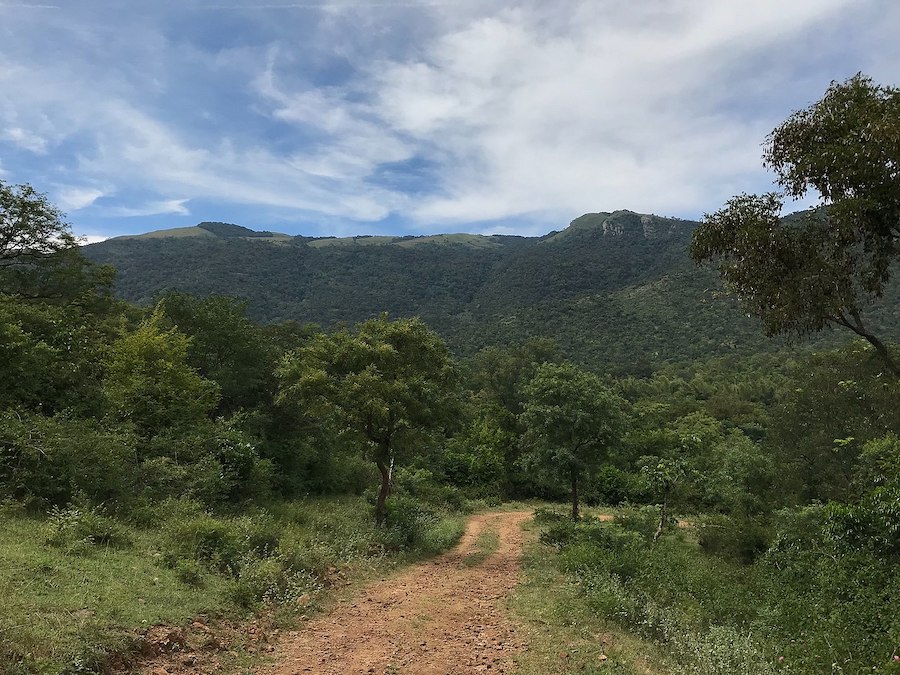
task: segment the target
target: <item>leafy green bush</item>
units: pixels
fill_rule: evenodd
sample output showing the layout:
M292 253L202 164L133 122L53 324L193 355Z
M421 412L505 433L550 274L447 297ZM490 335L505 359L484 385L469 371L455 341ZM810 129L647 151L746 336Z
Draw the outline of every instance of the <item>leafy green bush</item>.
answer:
M598 470L592 478L586 496L586 500L595 503L618 506L624 503L643 503L649 498L649 487L645 478L642 474L623 471L610 465L605 465Z
M191 560L206 563L213 569L234 574L238 571L241 558L246 549L244 545L242 534L233 521L217 518L205 513L173 518L165 527L164 560L173 567L181 560Z
M283 603L294 600L322 589L322 581L305 570L294 570L280 558L270 558L260 559L249 557L241 565L236 576L229 589L230 598L239 605L250 608L260 602L272 603L276 602Z
M414 469L403 467L396 472L395 481L396 493L405 494L439 508L454 512L460 512L467 509L467 501L462 491L451 485L439 482L437 478L431 471L422 468Z
M46 525L47 533L46 540L49 545L60 547L68 547L73 552L88 552L92 546L103 546L124 547L130 545L131 539L126 529L116 520L103 514L98 507L72 504L64 508L54 507L51 511Z
M414 547L421 542L428 528L435 526L439 521L438 514L434 508L417 499L404 495L394 495L386 504L385 526L379 533L379 540L387 550L405 550Z
M11 411L0 414L0 488L5 494L36 507L64 506L80 493L96 503L119 500L126 501L133 493L135 473L134 439L127 431L106 429L94 420L79 420L63 414L52 417L37 415L20 415Z
M571 517L569 513L565 512L553 507L547 507L543 506L535 509L533 515L535 523L540 524L558 523L562 521L570 521Z
M699 544L705 552L729 558L744 564L751 564L767 551L771 542L771 533L766 523L755 519L737 518L715 514L710 514L697 519L696 530Z
M638 533L648 542L652 540L655 534L659 524L660 510L658 506L640 506L621 509L615 516L615 522L624 529L629 531ZM670 515L668 525L675 525L674 519Z

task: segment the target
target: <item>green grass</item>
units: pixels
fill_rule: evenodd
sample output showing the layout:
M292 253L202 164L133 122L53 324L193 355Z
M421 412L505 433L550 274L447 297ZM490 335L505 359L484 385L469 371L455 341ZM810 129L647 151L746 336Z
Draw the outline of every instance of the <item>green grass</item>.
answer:
M126 549L91 547L76 553L45 544L46 526L42 521L29 518L0 516L0 622L0 672L6 662L7 672L15 672L12 665L22 661L31 669L46 673L60 672L66 666L91 663L99 653L127 648L135 629L161 623L180 623L194 616L226 604L226 579L211 575L202 588L194 588L181 582L174 571L160 565L156 536L152 533L132 530L132 545Z
M191 226L192 227L174 228L154 231L137 235L128 235L116 238L119 239L153 239L173 237L214 237L214 234L202 228Z
M136 645L139 630L160 624L184 626L199 616L241 621L261 611L284 627L330 603L336 591L421 558L441 552L456 543L463 530L463 515L444 515L428 527L415 545L403 550L386 550L380 542L384 535L373 527L368 504L360 497L338 497L272 504L266 509L254 508L239 516L210 516L190 502L171 502L153 507L142 515L143 528L115 520L119 546L92 544L79 529L69 539L57 529L52 541L49 519L28 517L8 509L0 511L0 673L96 672L110 654L126 653Z
M525 526L528 537L525 551L523 580L509 600L508 607L513 617L523 625L529 646L519 657L517 674L521 675L580 674L654 675L668 672L665 661L655 645L632 634L600 616L591 608L575 582L559 570L554 549L537 541L538 525L531 523Z
M475 549L467 555L463 562L466 567L474 567L483 563L492 553L496 551L499 545L499 537L497 531L490 529L485 529L480 532L475 543Z

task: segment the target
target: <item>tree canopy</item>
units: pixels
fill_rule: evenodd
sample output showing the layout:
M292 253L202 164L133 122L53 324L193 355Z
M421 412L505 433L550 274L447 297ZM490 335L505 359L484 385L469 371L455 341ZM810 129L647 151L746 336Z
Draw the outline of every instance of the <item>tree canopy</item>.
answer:
M748 311L760 318L767 333L802 336L835 324L851 330L874 345L887 370L900 378L900 372L887 347L862 317L866 307L881 297L891 276L891 266L900 253L900 89L877 85L861 74L841 83L833 82L820 101L793 114L767 137L763 164L774 171L781 193L735 196L720 210L706 217L694 233L690 254L699 263L718 259L722 278ZM820 196L820 208L786 218L780 218L785 199L802 199L811 193Z
M456 378L455 369L446 345L419 319L389 320L384 316L361 323L354 332L343 330L330 334L318 334L309 345L287 354L278 370L282 385L279 398L283 404L299 406L319 419L335 419L339 427L348 428L365 441L368 456L375 462L382 479L376 507L376 523L383 523L385 501L390 491L394 463L398 454L412 452L423 445L429 432L448 422L453 388Z
M571 488L572 518L577 520L579 516L579 483L586 472L593 470L607 458L612 446L619 441L624 430L624 401L596 375L582 370L571 364L558 364L544 363L537 371L536 375L525 388L525 403L520 418L527 431L525 441L530 451L530 462L568 481Z

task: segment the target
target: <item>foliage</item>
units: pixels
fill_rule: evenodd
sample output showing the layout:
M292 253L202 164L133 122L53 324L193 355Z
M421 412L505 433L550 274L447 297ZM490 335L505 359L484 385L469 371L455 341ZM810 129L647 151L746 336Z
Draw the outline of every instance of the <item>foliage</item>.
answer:
M526 429L525 444L530 450L528 461L546 472L555 474L571 484L572 518L577 520L579 507L578 486L583 475L596 469L608 456L612 446L619 442L625 426L624 403L598 376L585 372L570 364L544 364L539 367L535 376L525 388L524 394L525 404L520 420Z
M90 419L80 419L63 414L52 417L8 411L0 414L0 484L4 493L33 507L63 507L80 494L97 503L128 500L136 486L136 463L134 453L134 440L126 430L110 430Z
M289 407L296 407L321 419L334 419L357 435L381 473L382 483L376 507L376 523L381 524L384 519L384 504L390 488L394 461L427 443L427 434L449 423L456 375L451 358L445 344L419 320L399 320L392 322L382 317L362 323L354 332L342 330L329 335L321 334L308 345L287 355L278 370L281 381L280 402Z
M648 538L637 536L612 523L553 523L542 532L541 539L560 551L557 563L578 585L586 601L601 617L619 624L656 643L672 661L666 672L685 673L762 673L783 670L796 673L847 672L892 672L897 620L888 600L897 589L897 559L878 558L857 549L839 550L829 540L826 509L820 508L780 512L775 527L777 534L770 547L752 565L739 548L714 550L717 555L709 556L689 538L671 533L652 545ZM741 536L749 542L755 536L753 529L740 533L740 522L731 521L735 544ZM701 532L701 542L710 532Z
M759 335L757 321L737 312L736 303L718 301L721 285L713 270L694 269L686 253L695 223L621 211L582 218L564 231L544 238L490 236L436 243L432 237L367 244L361 239L307 241L213 236L118 238L85 247L85 254L97 262L113 264L118 270L116 294L129 301L151 306L163 294L176 290L201 296L229 295L248 301L248 316L260 322L308 321L330 329L363 321L387 311L391 317L419 316L448 343L455 354L470 357L488 347L519 349L531 339L552 339L558 346L558 355L587 367L616 374L645 376L666 364L731 355L747 356L784 347ZM870 316L872 330L897 340L900 336L891 303L896 306L900 284L889 285L883 306ZM834 346L840 338L825 333L815 340L816 346Z
M201 299L182 293L173 292L165 296L159 303L160 311L173 322L178 331L190 338L186 356L187 363L203 377L219 385L220 395L217 412L225 415L271 403L275 389L272 374L274 369L275 351L263 338L260 329L246 317L246 303L240 303L232 298L216 296Z
M218 386L202 377L186 362L190 339L174 329L164 329L161 312L156 311L134 331L123 336L113 345L109 359L104 389L111 417L117 422L132 425L141 436L148 439L169 428L184 428L202 421L214 409L219 397Z
M866 306L883 295L900 248L900 176L896 170L900 159L900 89L876 85L868 78L858 74L842 83L832 83L822 99L808 108L795 113L769 135L763 160L775 171L778 183L788 198L799 199L812 190L822 198L822 208L803 217L781 220L782 195L744 195L731 199L722 210L707 217L694 234L690 254L699 262L721 258L720 271L727 287L737 294L744 307L761 319L768 334L810 334L830 325L844 326L873 344L887 371L900 378L900 370L883 341L873 333L861 315Z
M0 509L0 585L6 593L0 611L0 671L11 673L64 672L102 672L118 663L135 648L134 630L151 625L185 626L200 616L218 616L234 622L247 617L247 609L299 607L302 612L316 612L327 590L355 574L384 573L403 560L444 550L456 542L461 532L459 520L440 513L420 534L415 544L398 554L386 552L380 541L385 532L376 530L367 516L368 507L362 498L332 498L274 504L272 510L250 509L242 516L213 515L197 502L183 499L162 501L148 506L141 526L130 524L84 502L53 511L49 518L34 518Z

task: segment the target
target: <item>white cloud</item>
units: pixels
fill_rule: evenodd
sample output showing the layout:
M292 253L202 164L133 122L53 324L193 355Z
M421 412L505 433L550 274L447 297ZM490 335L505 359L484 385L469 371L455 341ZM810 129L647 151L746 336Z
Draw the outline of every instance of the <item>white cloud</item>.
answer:
M335 224L400 216L422 231L478 221L493 231L550 229L583 212L624 208L670 215L699 215L738 191L759 189L769 180L760 165L760 142L789 111L815 101L829 81L872 66L881 82L900 81L900 49L889 27L900 21L900 7L885 0L762 0L745 4L707 0L649 0L636 4L603 0L461 0L457 2L337 2L285 3L309 12L242 12L278 4L238 2L228 8L246 22L241 41L221 36L221 47L211 47L185 23L171 38L178 3L149 4L133 16L124 12L117 24L92 21L97 11L6 12L8 37L22 42L0 44L0 141L34 155L34 176L62 186L55 196L63 209L112 217L189 213L188 202L249 205L290 218ZM58 51L29 47L29 32L58 46ZM424 168L415 176L405 175L405 162ZM217 8L200 1L189 10ZM5 156L7 172L21 169ZM309 39L291 39L302 29Z
M100 235L79 235L78 237L79 245L87 245L101 242L110 238L108 236Z
M107 210L110 215L121 217L136 217L171 214L180 215L190 215L190 210L184 205L190 200L186 199L174 199L154 201L134 207L115 207Z
M7 142L34 153L43 154L47 152L48 143L47 139L37 134L19 127L9 127L4 129L0 130L0 142Z
M571 21L548 32L538 8L521 7L476 20L436 41L416 62L378 64L373 68L380 113L394 131L415 138L422 152L445 158L440 171L441 193L414 203L411 214L421 222L461 222L537 213L560 214L621 207L665 213L697 212L759 175L759 144L774 120L763 112L752 117L727 108L729 98L741 98L741 67L765 55L779 41L788 41L850 5L845 1L783 3L768 0L741 8L733 3L698 2L654 3L651 17L644 4L628 6L586 1L569 3ZM771 88L782 88L790 77L790 67L772 69L764 78Z
M92 205L98 199L105 196L106 192L95 187L61 186L54 192L54 201L63 212L76 211Z

